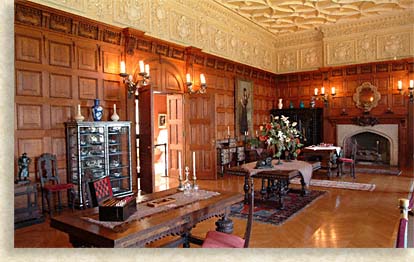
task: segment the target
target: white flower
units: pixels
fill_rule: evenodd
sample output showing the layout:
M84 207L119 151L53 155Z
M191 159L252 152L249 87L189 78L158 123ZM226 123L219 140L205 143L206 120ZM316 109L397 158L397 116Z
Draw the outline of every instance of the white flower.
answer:
M297 124L297 122L293 122L292 125L292 127L295 127Z

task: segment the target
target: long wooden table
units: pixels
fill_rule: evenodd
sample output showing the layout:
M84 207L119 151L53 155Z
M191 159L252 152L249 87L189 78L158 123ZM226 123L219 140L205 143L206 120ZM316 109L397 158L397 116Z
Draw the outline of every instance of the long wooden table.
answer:
M220 194L204 200L200 200L184 206L171 209L166 212L157 213L129 223L125 231L117 232L109 228L87 221L81 217L89 217L98 214L98 208L76 211L70 214L58 216L51 218L51 226L68 234L73 247L144 247L148 244L156 240L169 236L181 236L178 240L167 247L175 246L181 243L186 247L189 247L190 230L200 222L213 217L221 218L216 222L217 230L222 232L231 233L233 229L232 221L227 217L230 211L230 206L243 200L243 195L236 192L230 192L218 191ZM177 192L176 188L142 196L140 202L166 197Z

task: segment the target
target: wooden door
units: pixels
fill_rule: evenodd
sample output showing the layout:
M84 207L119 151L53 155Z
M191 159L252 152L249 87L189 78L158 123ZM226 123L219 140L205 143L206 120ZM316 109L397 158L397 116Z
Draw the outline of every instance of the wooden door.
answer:
M217 179L216 168L216 159L215 114L215 102L213 94L187 94L185 97L186 127L185 142L186 140L186 157L184 166L189 166L192 175L192 155L194 151L196 155L196 171L197 179Z
M169 176L174 178L178 178L178 152L181 152L182 160L184 159L184 155L183 122L183 98L181 94L177 95L167 95L167 100L168 134L169 135L168 142L168 155L169 159L168 164L169 172Z
M154 167L153 147L154 149L154 139L153 106L153 99L152 90L151 86L139 87L139 155L140 177L141 189L146 193L152 193L154 190Z

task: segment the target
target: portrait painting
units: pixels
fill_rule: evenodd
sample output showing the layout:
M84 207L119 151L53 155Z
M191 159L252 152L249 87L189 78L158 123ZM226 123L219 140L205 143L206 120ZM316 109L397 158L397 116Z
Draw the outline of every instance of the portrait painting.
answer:
M251 135L253 131L253 82L245 80L240 78L236 78L235 85L235 116L236 136L244 135L246 131Z
M158 127L161 128L166 128L166 124L167 118L166 120L167 115L165 114L158 114Z

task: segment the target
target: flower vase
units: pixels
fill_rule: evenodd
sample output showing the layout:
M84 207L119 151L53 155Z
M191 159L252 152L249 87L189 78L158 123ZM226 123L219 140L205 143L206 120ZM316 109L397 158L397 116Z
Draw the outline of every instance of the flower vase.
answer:
M282 98L279 98L278 101L278 109L282 109L283 107L283 102Z
M285 153L285 161L287 162L291 162L292 161L290 157L290 152L286 150Z
M80 104L78 104L77 109L77 114L74 118L76 122L82 122L84 119L84 117L81 113L81 109Z
M120 117L119 116L117 113L116 108L116 104L114 104L114 112L112 116L111 115L111 120L114 121L118 121Z
M100 107L100 101L99 99L95 99L94 102L94 106L92 106L92 112L93 120L96 121L100 121L102 119L103 113L103 109L101 105Z

